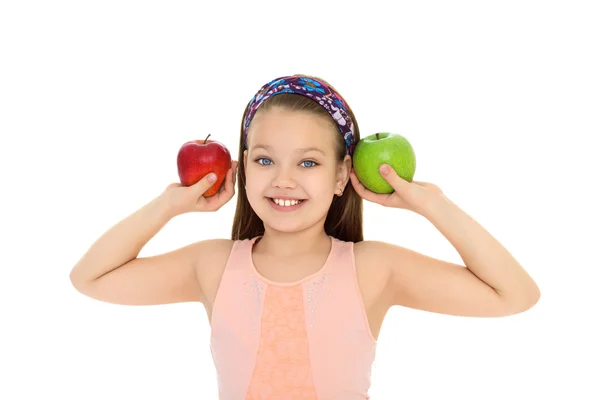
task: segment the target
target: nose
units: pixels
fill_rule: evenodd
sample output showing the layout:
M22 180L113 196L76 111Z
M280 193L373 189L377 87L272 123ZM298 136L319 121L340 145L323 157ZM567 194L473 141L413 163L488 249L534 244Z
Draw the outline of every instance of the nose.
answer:
M277 168L274 176L272 182L272 187L281 188L288 188L293 189L297 186L292 172L289 168L282 167L284 168Z

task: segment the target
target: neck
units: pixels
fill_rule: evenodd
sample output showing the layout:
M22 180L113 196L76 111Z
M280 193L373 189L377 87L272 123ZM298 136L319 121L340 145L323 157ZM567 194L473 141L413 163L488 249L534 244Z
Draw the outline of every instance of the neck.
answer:
M320 250L320 249L329 248L331 240L324 230L322 226L312 227L302 231L294 232L285 232L277 231L265 226L265 232L263 236L255 246L255 251L275 257L293 257Z

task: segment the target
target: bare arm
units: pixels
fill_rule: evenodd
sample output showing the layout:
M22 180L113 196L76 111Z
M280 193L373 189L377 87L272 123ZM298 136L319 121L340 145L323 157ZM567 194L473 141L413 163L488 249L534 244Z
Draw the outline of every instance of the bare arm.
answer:
M397 246L375 241L363 244L357 249L364 248L373 256L368 260L374 268L380 265L389 272L388 298L392 305L401 305L433 312L465 316L504 316L519 313L529 309L537 303L541 295L536 283L507 249L475 220L447 198L437 186L426 182L408 182L397 175L394 169L388 169L383 178L394 188L393 194L378 194L370 191L361 184L355 174L351 172L351 181L358 194L367 200L386 206L410 210L421 215L431 222L458 252L466 266L440 260Z
M535 305L540 297L540 290L535 282L513 256L488 232L476 221L445 197L440 197L425 215L440 231L458 251L466 266L436 259L402 247L379 242L371 242L370 250L379 257L379 262L390 270L390 285L392 304L405 306L428 311L452 315L486 317L508 316L526 311Z
M113 226L94 243L71 271L70 278L74 285L90 283L113 271L136 258L142 249L169 221L173 216L163 196L159 196Z
M151 257L136 258L142 249L168 222L173 216L164 198L159 196L116 224L101 236L89 249L71 271L70 278L73 285L78 291L92 298L111 303L130 305L143 305L195 301L203 301L195 271L194 261L200 253L201 241L171 252Z
M172 185L163 193L106 231L88 250L71 271L70 278L73 285L78 291L92 298L111 303L131 305L144 305L194 301L203 302L203 295L197 273L199 269L211 267L227 248L229 241L224 239L200 241L170 252L150 257L138 257L141 250L174 216L193 211L216 211L233 196L233 174L230 168L223 190L217 195L205 199L202 195L212 184L206 177L194 185L185 188L180 185Z

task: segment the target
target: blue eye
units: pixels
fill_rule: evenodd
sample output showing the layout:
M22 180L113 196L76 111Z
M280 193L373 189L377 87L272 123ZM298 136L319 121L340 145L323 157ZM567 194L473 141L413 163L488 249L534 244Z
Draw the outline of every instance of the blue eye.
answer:
M272 161L269 159L265 157L260 157L255 160L258 164L264 166L271 165ZM314 161L310 160L306 160L302 162L299 164L306 168L311 168L315 166L320 165Z
M318 165L316 162L310 160L306 160L301 163L301 165L302 163L305 167L310 168L310 167ZM311 163L314 165L308 166L304 165L304 163Z
M267 165L269 164L264 164L259 161L262 160L268 160L270 162L272 161L267 158L262 157L255 160L255 161L259 163L259 165Z

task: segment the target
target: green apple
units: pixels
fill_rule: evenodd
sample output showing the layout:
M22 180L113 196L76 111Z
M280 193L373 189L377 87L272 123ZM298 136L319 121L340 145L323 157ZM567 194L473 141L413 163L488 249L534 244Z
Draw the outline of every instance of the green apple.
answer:
M416 160L413 148L409 141L402 135L384 132L380 132L366 137L360 140L356 146L353 155L353 162L355 174L361 183L368 189L373 192L381 194L388 194L393 192L393 189L381 175L378 168L383 164L390 165L400 177L410 182L412 181L416 168Z

